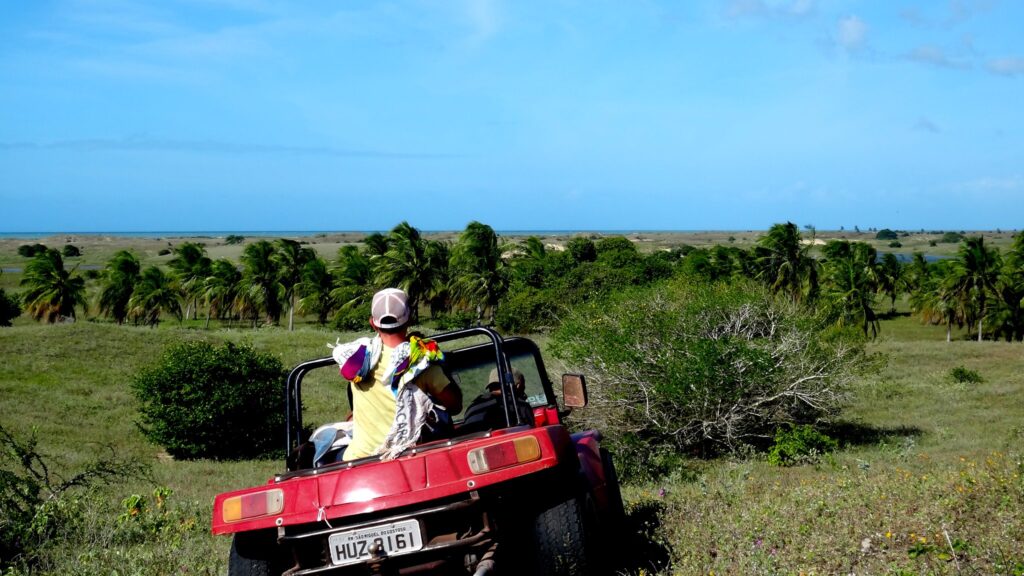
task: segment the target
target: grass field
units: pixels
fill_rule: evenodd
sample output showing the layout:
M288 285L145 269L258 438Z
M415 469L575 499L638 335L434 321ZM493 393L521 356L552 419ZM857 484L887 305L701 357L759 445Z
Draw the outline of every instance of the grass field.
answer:
M883 370L857 383L852 401L834 432L844 447L815 464L788 468L769 467L761 457L691 462L659 483L625 487L633 537L628 571L633 574L1021 574L1024 570L1024 345L995 342L945 341L945 329L921 325L913 318L901 316L883 323L881 337L870 348L889 358ZM246 341L280 358L286 366L328 353L325 343L343 335L308 327L289 333L281 329L205 331L169 323L153 329L87 322L49 326L20 320L14 328L0 329L0 424L22 437L35 430L42 449L58 472L72 472L110 446L119 454L149 465L150 476L99 489L87 517L92 536L74 552L55 542L41 561L42 574L218 574L224 571L228 539L209 536L206 530L212 497L219 492L261 482L281 468L281 462L178 462L144 439L136 428L136 403L129 388L133 373L156 360L165 346L186 339ZM160 485L171 489L177 529L156 536L110 539L101 530L116 526L126 495L148 495ZM312 387L309 398L324 415L344 405L340 387L325 379ZM949 372L958 365L977 371L985 380L977 384L956 383Z

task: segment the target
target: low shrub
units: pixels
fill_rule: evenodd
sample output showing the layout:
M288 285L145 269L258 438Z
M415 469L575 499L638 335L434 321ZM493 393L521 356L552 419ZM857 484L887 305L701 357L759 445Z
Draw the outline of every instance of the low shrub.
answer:
M837 414L846 398L847 387L854 375L868 367L861 335L827 327L808 310L769 293L763 286L748 282L706 283L684 279L652 288L625 291L601 302L575 309L556 332L552 346L557 356L589 376L591 405L581 417L586 425L600 428L617 454L634 453L640 461L630 466L642 466L647 456L673 451L701 455L743 451L767 444L778 427L812 422Z
M0 288L0 327L11 326L13 319L18 317L21 313L21 308L19 300L15 295L8 295L4 289Z
M982 383L984 380L978 372L967 368L962 365L960 365L951 369L949 374L951 379L955 382L961 384L975 384Z
M283 387L285 372L279 359L256 351L252 346L229 343L216 347L204 342L187 342L169 347L158 363L140 372L132 385L139 401L142 420L139 427L150 440L164 447L175 458L237 459L263 456L283 449L284 410Z
M817 462L821 455L834 451L838 448L838 442L825 434L820 432L810 425L791 425L787 428L781 428L776 431L773 443L767 454L768 463L775 466L789 466Z
M82 494L97 485L114 483L138 478L145 469L136 461L115 457L111 447L111 455L95 458L83 468L68 477L57 474L46 458L37 449L38 444L34 433L26 440L19 439L0 424L0 543L0 573L12 566L30 567L35 563L41 548L57 535L77 532L81 527Z
M438 330L447 331L466 328L476 325L477 322L475 314L469 311L454 311L446 314L440 314L433 320L435 325Z

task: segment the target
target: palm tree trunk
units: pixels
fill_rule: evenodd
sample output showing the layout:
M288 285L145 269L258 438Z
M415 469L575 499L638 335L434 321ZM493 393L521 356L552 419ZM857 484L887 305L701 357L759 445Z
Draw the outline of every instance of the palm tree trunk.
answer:
M293 293L289 300L289 311L288 330L291 331L294 329L293 320L295 304L295 298Z
M208 307L206 318L205 329L209 329L211 313L211 307Z
M949 343L951 342L951 320L947 320L947 335L946 342Z
M981 342L982 341L982 337L983 331L982 332L983 322L983 318L980 318L978 323L978 327L977 342Z

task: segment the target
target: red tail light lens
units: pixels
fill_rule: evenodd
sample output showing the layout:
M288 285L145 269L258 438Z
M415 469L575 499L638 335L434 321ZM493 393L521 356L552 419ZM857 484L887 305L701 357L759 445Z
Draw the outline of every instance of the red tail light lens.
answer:
M235 522L252 518L278 514L283 510L284 502L284 495L282 490L278 489L252 493L228 498L223 501L222 510L222 518L225 523Z
M467 455L470 468L474 473L478 474L522 463L538 460L542 456L538 440L533 436L527 436L472 450Z

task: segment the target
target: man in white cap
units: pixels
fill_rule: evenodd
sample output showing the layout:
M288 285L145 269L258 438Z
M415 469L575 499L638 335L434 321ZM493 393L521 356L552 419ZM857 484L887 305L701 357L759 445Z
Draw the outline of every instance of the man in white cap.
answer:
M438 363L444 356L433 341L407 336L410 313L407 294L398 288L387 288L376 293L372 299L370 324L377 335L371 339L364 338L352 343L335 346L333 356L340 366L342 376L351 382L354 427L352 441L342 458L347 461L374 455L392 459L419 440L422 432L462 410L462 391L448 380Z

